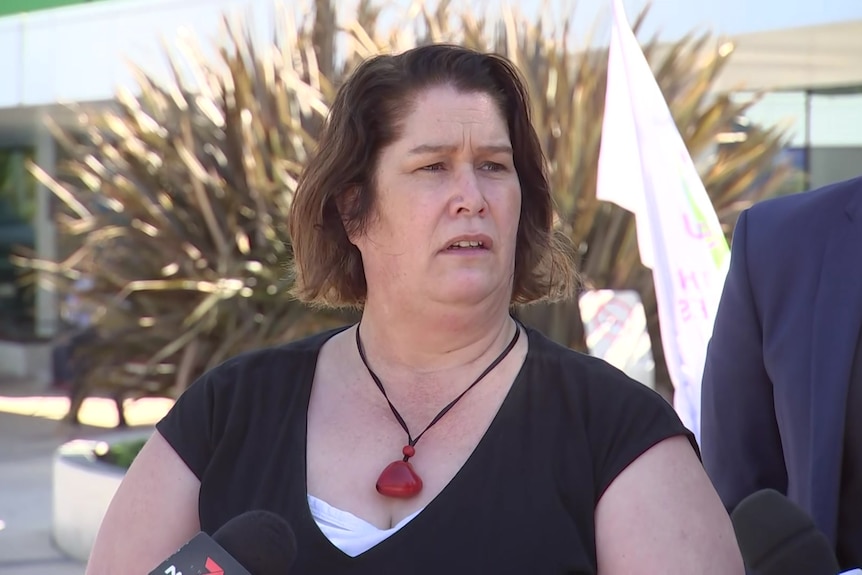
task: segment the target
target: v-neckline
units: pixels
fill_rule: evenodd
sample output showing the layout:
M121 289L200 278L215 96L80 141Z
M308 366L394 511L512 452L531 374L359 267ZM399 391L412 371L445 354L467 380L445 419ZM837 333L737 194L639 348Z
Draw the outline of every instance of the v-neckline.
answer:
M330 541L322 531L314 519L308 503L308 413L313 385L322 348L330 339L354 326L350 325L333 330L324 336L314 350L314 366L306 376L310 379L304 382L304 394L301 426L303 435L302 440L301 468L303 492L295 495L305 533L312 533L318 548L324 548L344 561L350 562L369 561L396 545L420 526L428 520L447 499L457 499L457 489L467 480L466 476L478 457L489 448L490 437L512 410L516 401L515 396L521 393L528 365L533 359L536 341L532 329L517 321L518 328L524 330L528 347L523 361L499 408L466 461L445 486L409 522L383 540L356 556L350 556Z

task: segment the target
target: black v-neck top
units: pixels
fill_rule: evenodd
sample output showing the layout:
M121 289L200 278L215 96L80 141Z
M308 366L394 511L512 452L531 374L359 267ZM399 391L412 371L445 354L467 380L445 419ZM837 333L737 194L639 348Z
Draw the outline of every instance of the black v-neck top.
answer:
M600 360L560 346L528 327L529 349L523 366L495 418L469 458L445 489L408 523L379 544L352 558L333 545L318 528L308 507L305 463L307 410L319 349L340 330L327 331L286 345L242 354L203 375L182 395L157 428L201 481L199 504L201 529L211 534L234 516L253 509L273 510L289 521L296 535L299 556L289 575L410 573L415 574L592 574L596 572L594 513L597 502L612 480L631 462L656 443L671 436L686 435L697 452L696 442L664 398Z

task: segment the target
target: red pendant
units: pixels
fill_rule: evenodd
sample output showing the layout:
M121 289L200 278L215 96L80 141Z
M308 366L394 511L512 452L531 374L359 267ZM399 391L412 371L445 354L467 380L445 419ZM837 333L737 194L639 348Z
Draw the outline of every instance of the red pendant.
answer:
M421 479L414 470L411 464L406 461L399 460L393 462L386 467L380 475L377 481L376 486L377 491L382 495L395 498L409 498L415 496L421 491L423 484Z

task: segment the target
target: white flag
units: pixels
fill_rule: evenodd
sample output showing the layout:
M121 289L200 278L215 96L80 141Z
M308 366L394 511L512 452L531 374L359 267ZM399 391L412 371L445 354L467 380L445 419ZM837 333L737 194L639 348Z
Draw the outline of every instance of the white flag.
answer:
M730 255L719 221L647 61L627 20L620 0L612 0L614 13L609 54L607 90L598 171L597 198L614 203L635 214L638 244L642 262L653 271L664 353L674 388L674 406L684 424L700 439L700 387L707 345L712 333L714 318Z

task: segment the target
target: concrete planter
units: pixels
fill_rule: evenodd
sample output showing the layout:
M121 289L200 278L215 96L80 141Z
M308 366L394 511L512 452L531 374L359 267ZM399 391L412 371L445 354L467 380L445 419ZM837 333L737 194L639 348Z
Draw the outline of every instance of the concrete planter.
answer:
M112 443L150 436L151 431L144 432L137 430L133 432L112 434L96 439L70 441L57 449L53 464L53 510L52 535L55 543L61 551L73 558L83 562L87 561L100 525L110 503L125 474L125 470L99 460L95 454L97 446L103 443Z

